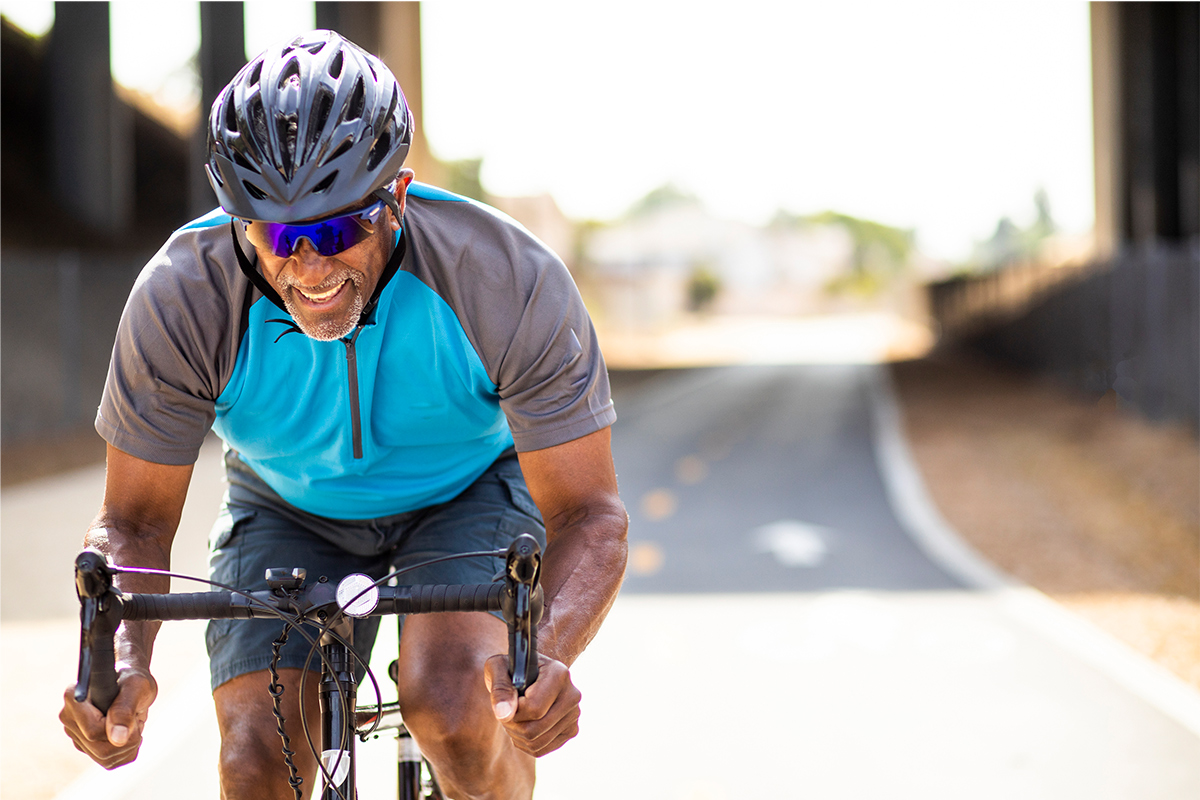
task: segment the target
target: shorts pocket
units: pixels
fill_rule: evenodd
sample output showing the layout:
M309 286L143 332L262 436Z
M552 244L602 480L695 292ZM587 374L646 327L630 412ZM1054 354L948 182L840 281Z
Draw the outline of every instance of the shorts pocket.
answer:
M531 497L518 463L515 458L511 467L506 466L498 471L497 475L500 481L505 488L512 506L541 525L542 521L541 513Z
M226 504L221 510L210 532L209 539L209 550L211 555L229 546L236 533L244 523L254 518L258 514L255 510L242 507L229 508Z

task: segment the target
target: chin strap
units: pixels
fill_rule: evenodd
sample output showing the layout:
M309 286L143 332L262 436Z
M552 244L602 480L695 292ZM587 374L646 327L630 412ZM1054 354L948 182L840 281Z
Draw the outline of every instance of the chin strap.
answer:
M274 289L250 262L242 249L237 232L237 220L231 217L230 228L233 245L241 270L261 294L286 313L286 308L281 298Z
M359 326L367 324L377 305L381 294L384 289L398 270L403 260L406 250L407 237L402 222L399 234L399 240L395 245L391 254L378 281L371 297L365 305L359 319Z

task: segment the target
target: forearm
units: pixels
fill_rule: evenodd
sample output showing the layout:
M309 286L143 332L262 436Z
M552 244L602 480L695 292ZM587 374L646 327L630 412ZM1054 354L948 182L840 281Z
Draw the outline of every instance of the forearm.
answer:
M114 564L164 570L170 568L170 551L174 531L157 531L138 528L130 524L107 519L103 513L85 534L84 545L101 550ZM116 657L118 664L148 669L153 651L153 644L161 622L122 622L115 635ZM115 587L126 593L167 593L170 588L170 579L164 576L135 573L121 573L114 577Z
M608 502L558 526L547 525L548 544L543 559L543 584L545 595L545 611L539 629L539 651L570 666L597 633L619 590L626 567L628 518L623 505L614 497Z

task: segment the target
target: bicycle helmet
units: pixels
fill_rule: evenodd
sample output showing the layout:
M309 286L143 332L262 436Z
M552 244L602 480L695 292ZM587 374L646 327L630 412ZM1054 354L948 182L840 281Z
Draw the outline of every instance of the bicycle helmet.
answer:
M223 209L232 216L261 221L292 222L320 217L351 206L394 180L410 149L413 121L399 85L384 63L333 31L316 30L268 49L244 66L217 97L209 115L207 175Z

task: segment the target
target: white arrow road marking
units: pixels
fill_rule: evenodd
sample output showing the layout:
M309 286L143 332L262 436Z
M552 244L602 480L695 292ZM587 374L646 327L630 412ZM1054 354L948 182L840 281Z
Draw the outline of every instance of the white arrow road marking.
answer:
M819 566L825 559L829 550L828 542L833 534L833 530L821 526L790 519L776 521L760 527L752 532L757 552L771 553L783 566L812 568Z

